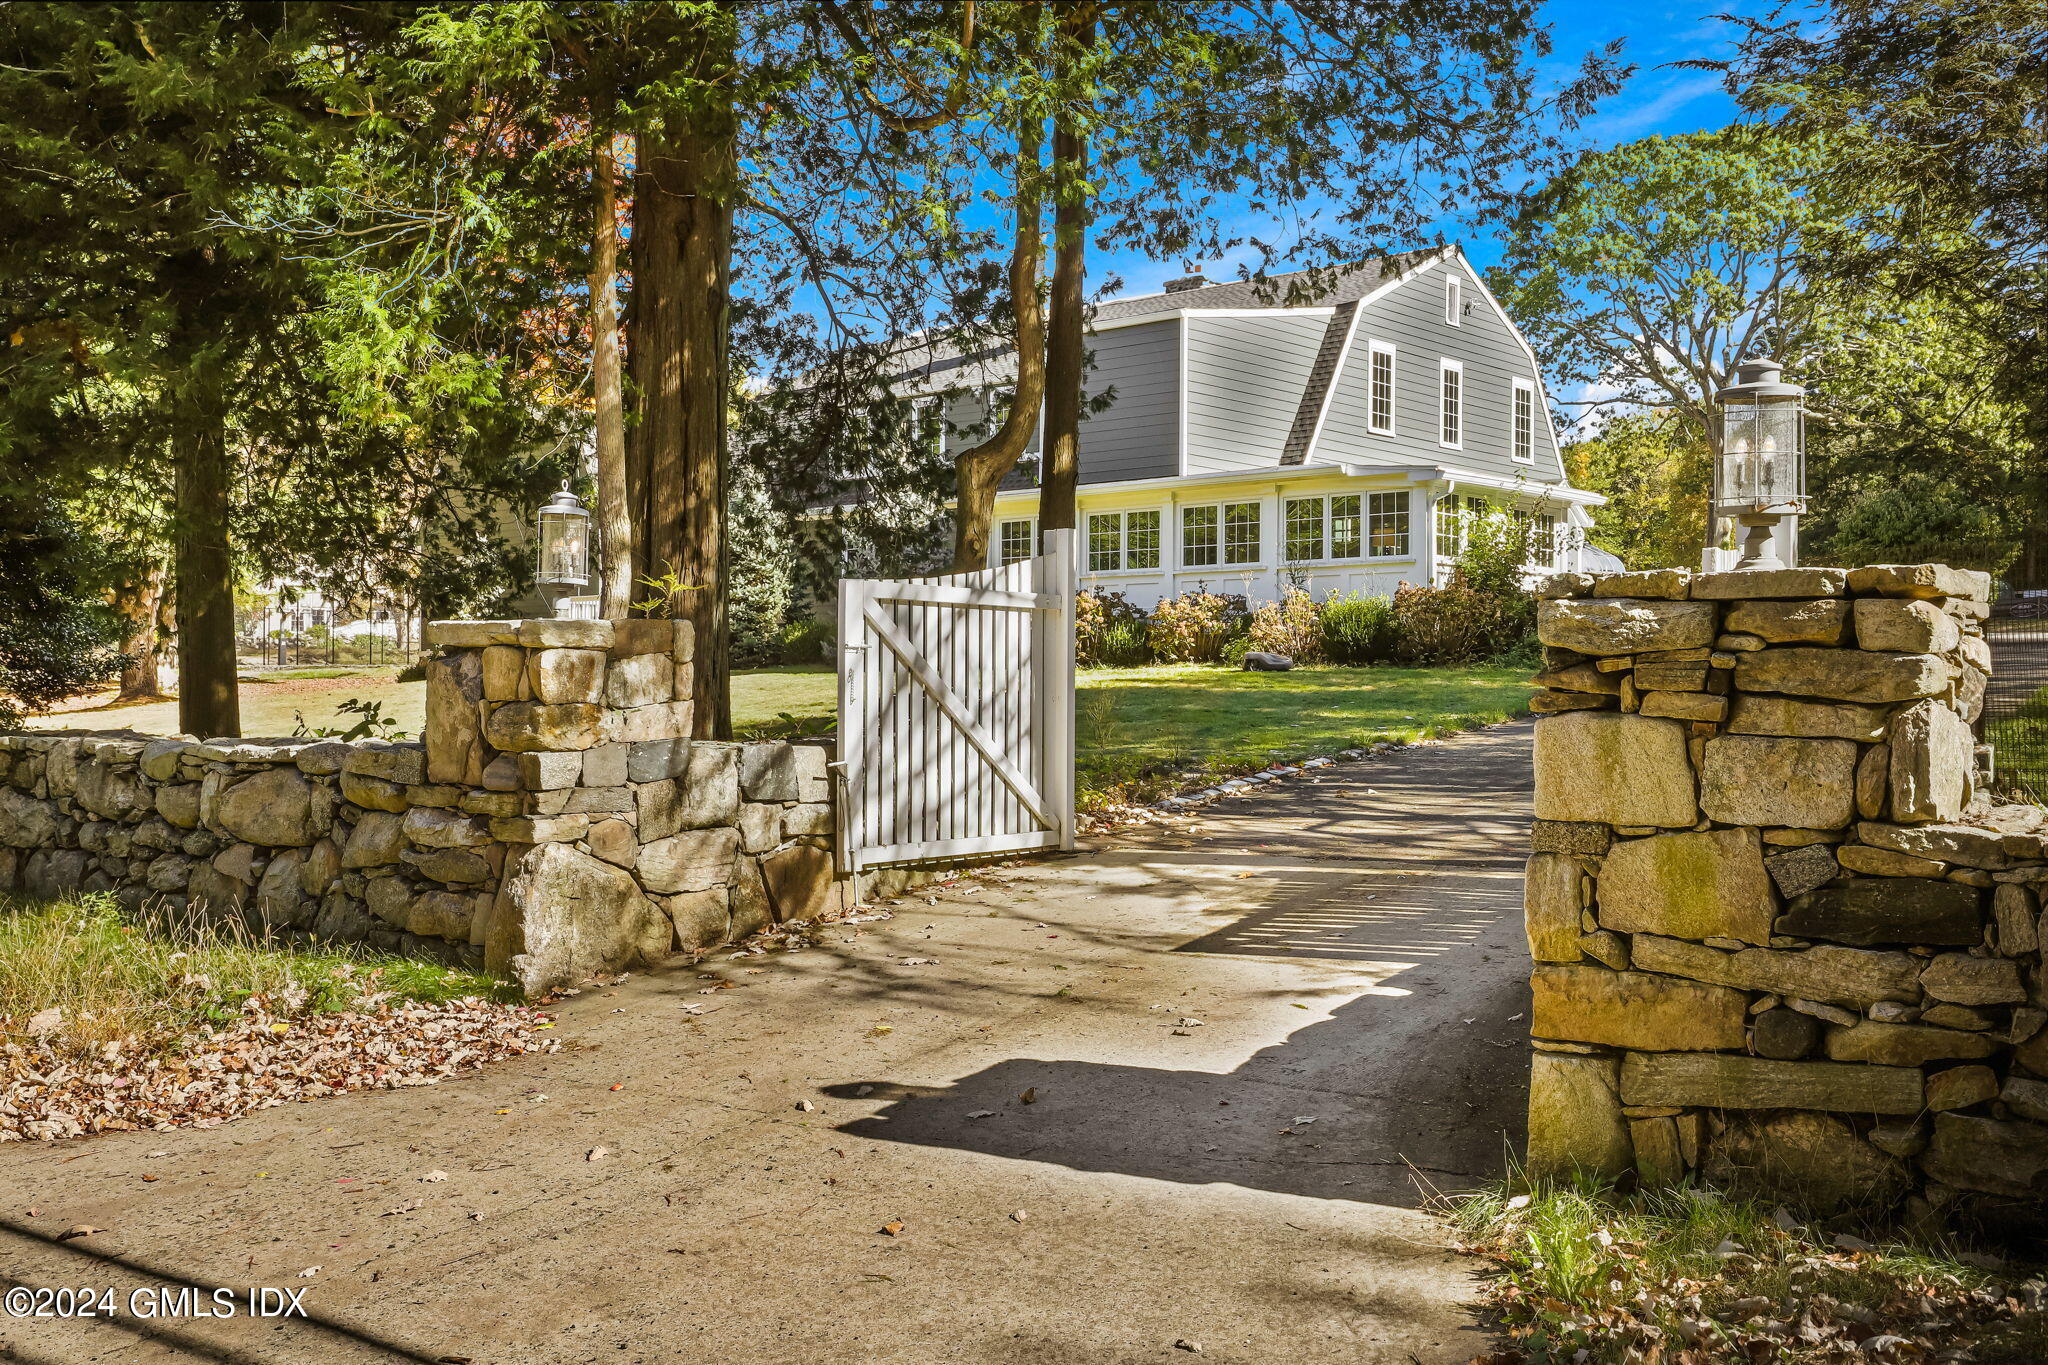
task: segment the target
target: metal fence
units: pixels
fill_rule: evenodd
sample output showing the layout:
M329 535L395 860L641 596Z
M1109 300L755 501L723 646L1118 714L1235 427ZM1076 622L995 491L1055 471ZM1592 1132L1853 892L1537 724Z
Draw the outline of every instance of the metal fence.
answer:
M2005 796L2036 802L2048 801L2048 581L2035 586L2003 579L1984 629L1993 665L1977 730L1982 741L1991 747L1992 788Z

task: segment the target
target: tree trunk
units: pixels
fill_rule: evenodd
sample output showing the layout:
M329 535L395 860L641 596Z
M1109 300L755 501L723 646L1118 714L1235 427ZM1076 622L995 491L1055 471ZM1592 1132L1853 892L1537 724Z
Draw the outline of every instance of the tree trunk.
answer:
M956 539L952 570L957 573L987 568L995 498L1001 482L1023 456L1045 398L1045 321L1039 294L1040 258L1043 250L1040 176L1042 132L1039 120L1032 116L1020 122L1015 191L1016 225L1008 274L1018 367L1012 403L1001 427L991 438L956 455Z
M593 368L598 517L603 556L600 607L607 620L624 620L630 611L633 579L633 522L628 501L622 385L615 284L617 270L616 169L608 135L602 135L593 171L596 184L593 265L589 282L592 302Z
M1061 96L1053 120L1053 187L1055 199L1055 254L1046 363L1045 460L1040 501L1040 531L1072 529L1077 525L1078 432L1082 406L1085 352L1084 287L1087 230L1091 216L1087 190L1088 144L1075 119L1072 69L1079 54L1094 43L1092 0L1062 0L1054 61L1054 79Z
M162 638L159 629L159 617L164 591L165 570L161 561L150 561L123 577L113 586L111 606L121 625L120 647L123 657L118 701L154 700L162 696L161 674Z
M224 408L219 361L201 356L183 378L180 409L171 442L175 464L175 564L177 603L180 729L199 738L240 736L235 649Z
M635 539L647 576L675 575L679 588L656 613L691 620L695 627L694 736L713 739L730 737L729 644L724 526L728 380L726 352L733 196L736 188L737 124L732 106L728 102L671 114L666 125L641 133L636 183L631 358L640 407L635 435L645 508ZM731 27L715 17L696 23L681 41L698 44L697 79L732 68Z

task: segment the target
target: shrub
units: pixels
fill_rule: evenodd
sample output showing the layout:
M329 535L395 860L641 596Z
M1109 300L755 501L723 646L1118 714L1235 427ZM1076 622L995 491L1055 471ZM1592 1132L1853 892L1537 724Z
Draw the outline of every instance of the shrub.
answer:
M1142 665L1152 661L1152 650L1149 638L1149 621L1144 611L1118 592L1098 593L1083 591L1076 596L1075 632L1077 664L1083 667L1126 667Z
M1345 597L1333 596L1322 604L1320 620L1322 656L1330 663L1345 665L1363 665L1389 662L1398 652L1399 632L1392 604L1385 598L1353 594Z
M781 627L775 638L774 662L787 666L826 663L832 662L836 646L836 623L815 618L807 618L789 622Z
M1519 621L1501 600L1457 581L1443 587L1403 583L1391 603L1397 631L1397 656L1404 662L1428 665L1451 665L1469 663L1489 658L1513 647L1523 632Z
M1152 615L1148 635L1152 652L1162 662L1217 662L1225 645L1244 633L1250 616L1243 596L1193 591L1161 602Z
M1246 657L1253 648L1252 641L1248 635L1238 637L1228 642L1222 649L1219 660L1223 664L1239 668L1243 667Z
M1320 610L1314 599L1304 590L1291 586L1284 589L1279 601L1262 604L1252 615L1248 630L1249 648L1287 656L1298 664L1323 662Z

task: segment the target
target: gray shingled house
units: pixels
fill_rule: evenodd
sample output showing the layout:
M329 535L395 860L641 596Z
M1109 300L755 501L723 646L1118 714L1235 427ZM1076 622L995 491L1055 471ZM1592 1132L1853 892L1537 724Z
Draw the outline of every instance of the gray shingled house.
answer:
M1568 484L1534 353L1455 245L1404 253L1324 274L1320 289L1306 290L1307 274L1250 282L1171 281L1161 294L1105 300L1092 321L1088 395L1113 394L1111 403L1082 422L1079 501L1083 587L1124 593L1140 606L1198 587L1270 600L1289 582L1321 595L1330 590L1390 593L1400 581L1442 581L1474 515L1531 517L1550 532L1552 567L1579 568L1587 507L1603 500ZM1013 362L1004 354L941 358L906 377L901 392L930 409L949 393L946 421L928 424L949 451L973 442L1006 402ZM997 501L993 556L1006 563L1030 554L1037 541L1036 449Z

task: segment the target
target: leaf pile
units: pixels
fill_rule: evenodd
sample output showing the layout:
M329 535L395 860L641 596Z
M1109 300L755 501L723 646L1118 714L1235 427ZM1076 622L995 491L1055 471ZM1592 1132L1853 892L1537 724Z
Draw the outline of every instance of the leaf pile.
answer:
M0 1046L0 1141L60 1139L110 1131L208 1127L274 1105L366 1089L384 1089L432 1083L505 1057L555 1050L556 1042L540 1033L552 1020L531 1007L470 998L431 1003L398 999L365 983L352 1008L336 1011L308 1009L302 992L252 995L229 1021L200 1028L168 1048L131 1038L78 1047L53 1028Z
M1899 1363L2039 1361L2048 1339L2043 1282L2036 1278L2013 1287L1960 1261L1838 1237L1832 1246L1819 1245L1782 1210L1774 1222L1754 1222L1701 1258L1676 1253L1650 1221L1635 1215L1587 1225L1567 1246L1555 1225L1536 1230L1544 1211L1522 1195L1497 1206L1478 1239L1457 1245L1456 1250L1494 1263L1485 1295L1512 1346L1473 1358L1473 1365L1535 1365L1552 1362L1640 1362L1644 1365L1706 1365L1710 1362Z

